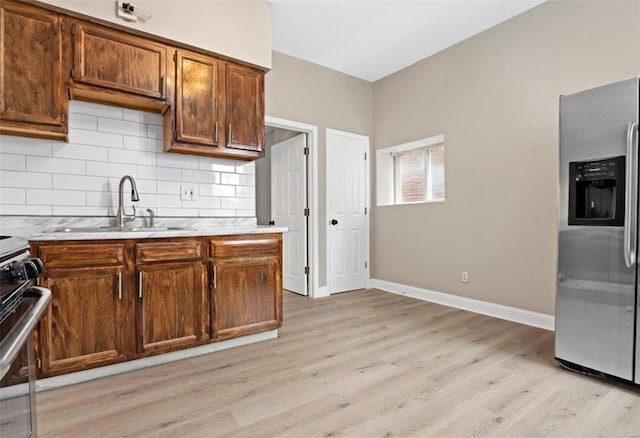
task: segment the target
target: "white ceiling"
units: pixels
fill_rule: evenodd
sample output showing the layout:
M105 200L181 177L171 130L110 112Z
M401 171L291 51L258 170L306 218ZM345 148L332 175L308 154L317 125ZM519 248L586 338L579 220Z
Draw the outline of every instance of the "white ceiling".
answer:
M373 82L419 61L544 2L543 0L272 0L273 14L273 50L325 66L338 71Z

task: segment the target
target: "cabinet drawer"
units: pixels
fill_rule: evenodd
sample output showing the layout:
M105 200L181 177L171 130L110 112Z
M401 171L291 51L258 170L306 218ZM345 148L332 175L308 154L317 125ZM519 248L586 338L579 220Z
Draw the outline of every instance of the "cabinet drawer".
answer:
M248 255L252 256L257 255L272 254L276 254L280 252L281 244L281 236L278 234L266 234L257 236L250 235L238 236L233 236L218 238L210 240L210 251L211 257L223 257L244 256Z
M202 254L200 241L188 241L186 242L166 242L138 243L135 245L136 249L136 261L140 263L182 260L192 260L200 258Z
M124 263L124 245L120 244L63 244L39 245L39 257L47 268L61 268L66 267L73 268L93 266L120 265Z

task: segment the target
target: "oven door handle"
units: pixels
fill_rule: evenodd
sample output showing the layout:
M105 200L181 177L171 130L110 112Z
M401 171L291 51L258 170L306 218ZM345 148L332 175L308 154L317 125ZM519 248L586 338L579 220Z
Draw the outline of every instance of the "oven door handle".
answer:
M626 154L625 201L624 236L624 255L625 265L629 268L633 267L636 262L636 252L637 202L637 157L633 145L633 139L637 124L636 122L629 122L627 127L626 146Z
M22 316L18 322L9 332L0 344L0 379L4 378L18 354L29 338L32 334L33 330L48 307L52 295L50 290L45 288L33 286L24 291L24 298L37 298L36 303Z

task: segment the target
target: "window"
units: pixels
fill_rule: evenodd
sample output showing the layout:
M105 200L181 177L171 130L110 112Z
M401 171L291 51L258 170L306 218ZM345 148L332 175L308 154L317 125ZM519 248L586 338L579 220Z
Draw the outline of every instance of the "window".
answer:
M444 136L437 136L383 149L377 151L377 205L389 205L441 201L445 200L444 155Z

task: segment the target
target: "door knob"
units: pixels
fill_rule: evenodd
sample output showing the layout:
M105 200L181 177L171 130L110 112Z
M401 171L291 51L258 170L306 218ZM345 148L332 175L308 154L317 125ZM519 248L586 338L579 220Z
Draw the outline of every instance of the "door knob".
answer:
M273 220L269 221L269 225L272 226L276 225L275 224L275 222L276 221Z
M332 219L330 223L332 224L330 225L336 225L338 224L338 220L334 219Z

